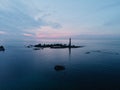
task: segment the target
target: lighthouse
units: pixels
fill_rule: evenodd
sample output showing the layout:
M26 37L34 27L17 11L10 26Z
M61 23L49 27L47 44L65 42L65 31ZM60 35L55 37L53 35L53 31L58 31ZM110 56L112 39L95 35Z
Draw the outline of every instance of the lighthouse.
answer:
M71 47L71 38L69 38L69 47Z

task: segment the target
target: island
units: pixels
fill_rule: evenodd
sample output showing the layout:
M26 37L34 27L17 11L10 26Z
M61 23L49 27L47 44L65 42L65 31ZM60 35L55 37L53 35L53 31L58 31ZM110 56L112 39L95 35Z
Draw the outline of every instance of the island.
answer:
M0 51L5 51L5 50L4 46L0 46Z
M39 50L39 48L47 48L56 49L69 48L81 48L85 46L81 46L71 45L71 38L69 38L69 42L67 46L67 44L43 44L31 45L27 46L28 48L35 47L34 51L35 50Z
M57 65L53 68L57 71L61 71L65 70L65 67L61 65Z

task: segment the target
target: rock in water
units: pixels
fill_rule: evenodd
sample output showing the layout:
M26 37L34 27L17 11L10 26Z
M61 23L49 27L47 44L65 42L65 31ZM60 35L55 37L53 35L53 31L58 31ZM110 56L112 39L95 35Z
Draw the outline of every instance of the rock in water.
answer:
M57 65L53 68L57 71L60 71L65 70L65 67L60 65Z
M2 46L0 46L0 51L5 51L5 48Z
M86 52L85 54L90 54L90 52Z

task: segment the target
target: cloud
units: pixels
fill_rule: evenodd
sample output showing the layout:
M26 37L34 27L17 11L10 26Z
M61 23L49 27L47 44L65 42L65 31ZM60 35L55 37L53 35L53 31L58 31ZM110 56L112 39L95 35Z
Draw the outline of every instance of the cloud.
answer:
M120 1L116 2L112 2L111 4L106 3L109 5L106 5L98 9L97 11L99 11L107 9L116 7L120 6ZM109 3L110 3L110 2L109 1Z
M3 35L7 33L3 31L0 31L0 35Z
M44 26L46 27L38 28L37 28L33 30L28 30L29 33L33 33L35 34L32 34L33 37L34 36L36 38L62 38L69 37L73 34L71 32L60 29L60 30L53 29L53 28L49 26ZM27 36L29 36L29 35L29 34L24 34ZM31 36L32 35L31 34L30 35ZM35 31L37 32L34 32Z
M108 21L103 24L103 26L119 26L120 24L120 19L119 15L115 17L114 17Z
M108 8L110 8L120 6L120 2L116 2L116 3L111 4L107 6L103 7L103 9Z
M47 13L43 15L40 13L38 13L38 14L34 16L35 20L39 21L39 19L44 18L51 16L51 14L49 13Z
M33 34L27 33L23 33L23 36L32 37L33 37Z
M41 28L45 26L49 26L53 28L57 28L55 29L61 28L61 24L60 24L56 22L47 20L46 17L50 16L51 15L46 12L42 12L42 10L41 10L33 5L33 7L31 1L29 4L29 1L21 0L0 0L0 29L3 29L12 34L17 33L24 33L24 30L34 29L37 28Z
M48 22L48 26L52 26L50 27L57 29L62 28L62 26L58 23L52 22Z

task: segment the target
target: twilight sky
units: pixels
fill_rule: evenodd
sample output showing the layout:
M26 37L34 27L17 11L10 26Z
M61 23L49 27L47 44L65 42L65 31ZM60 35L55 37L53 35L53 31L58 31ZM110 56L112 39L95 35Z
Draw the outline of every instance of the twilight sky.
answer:
M120 0L0 0L0 38L5 39L13 39L34 38L65 38L72 37L76 38L87 37L92 37L96 36L101 37L111 36L113 37L120 36Z

